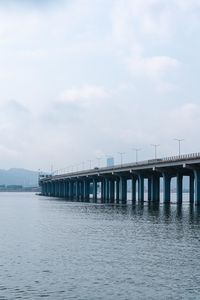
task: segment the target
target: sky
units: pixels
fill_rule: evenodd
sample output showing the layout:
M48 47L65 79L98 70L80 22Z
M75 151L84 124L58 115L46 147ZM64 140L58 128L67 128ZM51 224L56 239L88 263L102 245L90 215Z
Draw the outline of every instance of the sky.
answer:
M0 0L0 168L20 167L30 169L47 171L64 168L72 165L76 168L89 167L89 160L92 160L92 166L97 165L97 157L102 157L102 166L107 156L113 156L117 164L121 158L119 152L124 152L123 162L135 161L135 154L133 148L141 148L139 160L154 158L154 148L151 144L160 144L157 156L162 157L178 154L178 143L173 138L185 139L181 144L181 153L200 152L199 130L200 126L200 90L199 86L200 66L200 0L61 0L54 1L42 0Z

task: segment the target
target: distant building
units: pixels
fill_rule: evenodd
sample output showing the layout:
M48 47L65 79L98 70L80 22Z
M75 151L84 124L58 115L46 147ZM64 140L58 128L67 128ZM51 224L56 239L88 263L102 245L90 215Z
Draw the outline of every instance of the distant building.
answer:
M110 167L114 166L114 158L112 157L108 157L107 160L107 167Z

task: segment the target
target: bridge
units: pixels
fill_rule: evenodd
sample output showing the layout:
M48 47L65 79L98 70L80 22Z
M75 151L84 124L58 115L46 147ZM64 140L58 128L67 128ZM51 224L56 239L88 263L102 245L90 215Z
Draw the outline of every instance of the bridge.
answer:
M171 182L172 178L176 177L176 198L178 204L182 203L183 197L183 176L189 176L189 201L200 206L200 152L190 154L168 157L118 165L111 167L97 168L74 172L70 172L62 174L46 175L40 175L39 179L39 183L41 187L41 194L45 196L65 198L74 201L88 201L92 195L93 202L98 200L102 203L118 203L127 204L127 181L131 180L131 199L134 204L137 201L143 202L145 191L145 179L147 182L147 189L148 201L156 202L160 201L161 190L163 191L163 203L170 203L171 191Z

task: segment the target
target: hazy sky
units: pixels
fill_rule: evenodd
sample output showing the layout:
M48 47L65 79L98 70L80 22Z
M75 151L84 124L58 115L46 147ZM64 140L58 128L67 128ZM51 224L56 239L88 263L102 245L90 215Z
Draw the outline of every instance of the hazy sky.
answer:
M52 163L54 168L60 168L108 154L113 155L119 160L119 151L126 152L126 160L134 159L133 147L141 147L140 159L153 158L153 149L150 144L155 143L161 144L158 151L159 156L172 155L177 154L177 144L173 138L185 138L182 148L183 153L200 151L200 88L199 84L200 72L200 0L70 0L56 1L0 0L0 168L21 167L27 168L49 170Z

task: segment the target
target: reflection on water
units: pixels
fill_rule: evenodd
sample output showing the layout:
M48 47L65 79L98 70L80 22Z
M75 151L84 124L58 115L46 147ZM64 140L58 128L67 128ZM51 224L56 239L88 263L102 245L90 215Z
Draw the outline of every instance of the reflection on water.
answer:
M52 198L39 197L32 194L18 194L0 193L0 299L38 299L42 298L55 299L170 299L199 299L200 293L200 208L185 203L181 206L175 204L169 205L145 202L134 205L107 205L88 203L74 203Z

